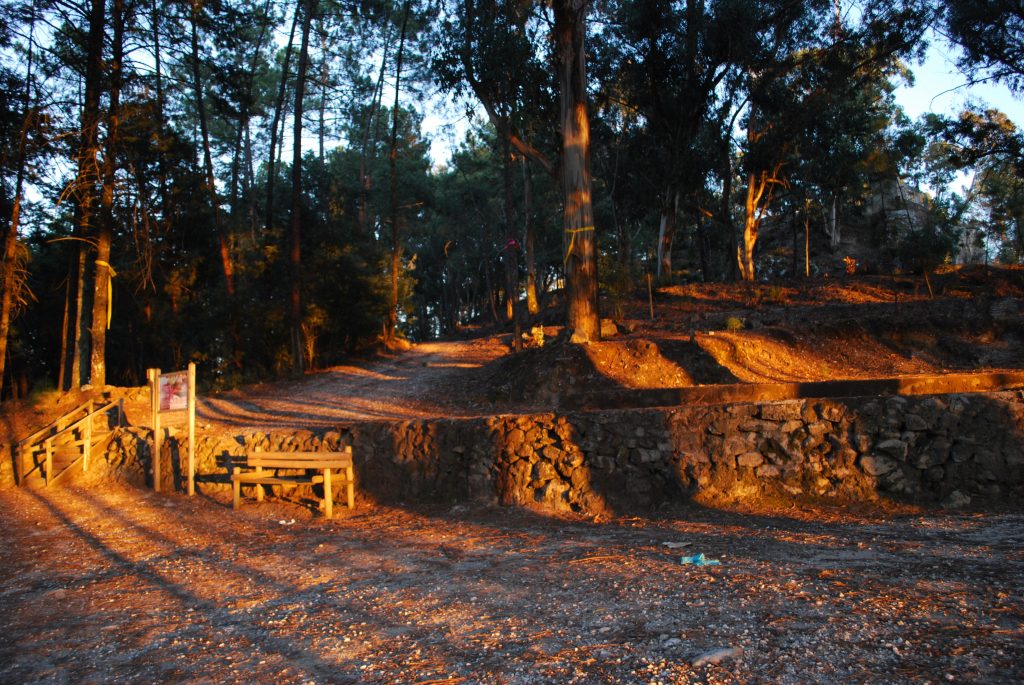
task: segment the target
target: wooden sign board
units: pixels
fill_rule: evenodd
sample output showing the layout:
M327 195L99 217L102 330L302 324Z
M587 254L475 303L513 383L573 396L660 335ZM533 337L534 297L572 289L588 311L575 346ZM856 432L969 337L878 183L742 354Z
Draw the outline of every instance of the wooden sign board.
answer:
M195 364L191 362L186 370L161 375L160 369L149 369L147 373L150 385L153 434L153 474L154 490L159 491L161 478L160 467L160 459L162 440L162 423L173 424L187 423L188 431L188 460L187 491L190 496L195 494Z

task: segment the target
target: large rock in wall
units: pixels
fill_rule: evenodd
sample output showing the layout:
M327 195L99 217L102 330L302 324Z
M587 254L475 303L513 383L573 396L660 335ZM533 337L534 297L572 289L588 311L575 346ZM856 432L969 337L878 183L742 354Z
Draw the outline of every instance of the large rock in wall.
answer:
M893 497L923 502L963 504L973 499L994 500L1024 495L1024 402L1019 392L985 394L794 401L495 417L478 419L359 423L320 432L260 433L232 437L198 437L196 467L201 488L229 487L229 471L248 449L330 451L353 445L359 493L383 501L477 501L592 513L644 507L686 499L705 501L780 496L847 501ZM131 427L115 435L108 451L105 472L111 477L138 482L153 480L148 430ZM171 433L162 450L162 488L183 488L184 436Z

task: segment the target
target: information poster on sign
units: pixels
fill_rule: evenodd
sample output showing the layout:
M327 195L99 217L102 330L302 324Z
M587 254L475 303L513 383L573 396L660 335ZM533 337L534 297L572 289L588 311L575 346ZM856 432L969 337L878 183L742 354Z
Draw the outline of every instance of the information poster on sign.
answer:
M171 373L160 375L160 405L159 409L164 412L184 410L188 409L189 386L188 371L179 371Z
M152 467L154 490L159 491L161 486L161 462L168 458L162 449L163 433L161 426L161 412L177 417L181 416L180 412L185 411L188 431L187 491L190 496L195 494L195 429L196 391L195 363L189 363L188 369L164 374L158 369L149 369L147 373L151 394L151 403L153 434Z

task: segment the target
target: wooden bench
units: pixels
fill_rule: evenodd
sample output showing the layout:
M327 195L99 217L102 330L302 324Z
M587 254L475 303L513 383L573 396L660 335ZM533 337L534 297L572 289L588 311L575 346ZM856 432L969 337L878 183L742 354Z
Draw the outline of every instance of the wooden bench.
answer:
M259 503L263 500L263 485L291 486L323 483L325 516L330 519L333 514L332 480L337 477L347 488L347 505L351 510L354 506L354 475L351 446L339 452L246 452L246 466L235 466L231 477L234 493L233 508L239 508L242 484L256 484L256 498ZM279 474L279 470L303 470L302 474ZM320 473L309 473L316 470Z

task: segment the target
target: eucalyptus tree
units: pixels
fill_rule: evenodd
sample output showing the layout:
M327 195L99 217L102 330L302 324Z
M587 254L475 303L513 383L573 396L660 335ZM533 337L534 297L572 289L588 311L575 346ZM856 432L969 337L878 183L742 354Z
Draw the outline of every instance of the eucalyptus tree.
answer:
M836 7L826 2L795 3L777 8L763 21L772 29L759 34L757 44L750 49L745 67L747 96L742 164L746 179L742 244L737 251L737 261L743 280L755 280L754 252L761 224L778 189L789 184L789 175L808 140L818 139L814 146L820 151L834 147L841 148L843 138L858 138L857 128L870 124L870 109L853 115L858 100L867 92L869 100L895 72L901 59L921 51L921 38L930 18L927 6L915 0L900 2L873 2L859 5L859 14L851 25L845 25L841 16L831 15ZM839 177L829 182L821 169L818 175L834 194ZM833 245L838 239L838 230L833 223Z
M933 141L930 153L936 167L946 172L945 180L950 180L953 173L966 171L973 174L971 196L965 199L979 201L988 215L983 224L1001 245L1001 255L1009 261L1020 262L1024 253L1024 168L1024 134L1003 112L993 109L967 109L954 119L929 114L924 124Z

